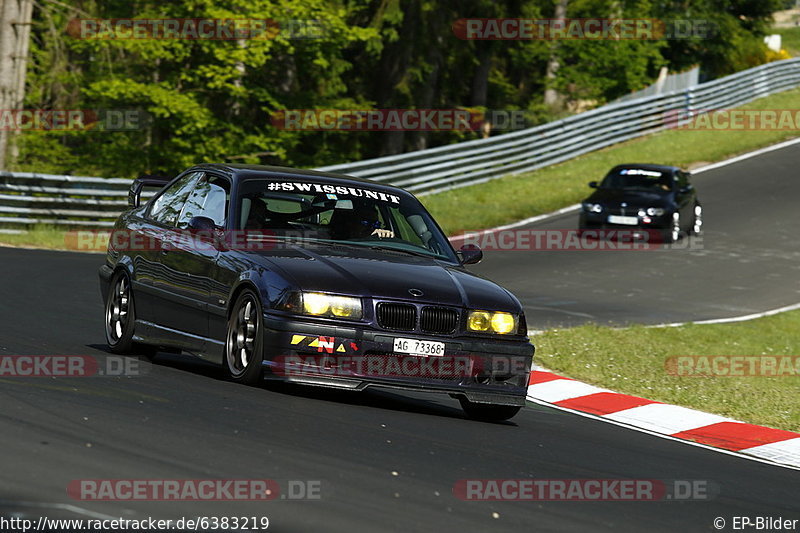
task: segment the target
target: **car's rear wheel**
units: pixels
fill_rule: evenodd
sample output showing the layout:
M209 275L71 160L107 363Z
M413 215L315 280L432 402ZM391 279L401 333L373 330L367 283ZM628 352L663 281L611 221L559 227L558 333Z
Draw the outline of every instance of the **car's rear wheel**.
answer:
M703 211L702 206L697 202L694 207L694 212L692 230L693 235L699 235L702 233L703 219Z
M464 398L460 398L459 401L463 410L469 418L482 421L496 422L508 420L515 416L521 410L521 406L513 406L475 403Z
M258 384L262 378L263 344L263 321L261 307L258 296L252 290L246 289L238 297L229 317L226 340L226 352L225 363L227 372L231 380L250 385Z
M133 342L136 316L134 299L129 276L126 272L121 271L113 276L107 297L105 313L105 330L107 343L111 351L118 354L139 354L151 359L157 352L156 347Z

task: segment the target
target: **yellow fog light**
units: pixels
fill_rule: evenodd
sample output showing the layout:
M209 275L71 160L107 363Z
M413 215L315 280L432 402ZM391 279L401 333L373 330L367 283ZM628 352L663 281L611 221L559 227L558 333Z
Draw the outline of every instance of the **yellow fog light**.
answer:
M498 312L499 313L494 313L491 319L491 326L493 331L500 334L507 334L513 332L516 328L516 318L512 315L508 313Z
M337 317L352 317L356 315L360 315L360 303L355 298L333 297L331 303L330 312Z
M485 311L473 311L469 313L467 324L469 330L476 331L488 331L491 323L491 314Z
M303 296L303 304L305 312L312 315L322 315L328 312L330 305L330 297L324 294L318 293L305 293Z

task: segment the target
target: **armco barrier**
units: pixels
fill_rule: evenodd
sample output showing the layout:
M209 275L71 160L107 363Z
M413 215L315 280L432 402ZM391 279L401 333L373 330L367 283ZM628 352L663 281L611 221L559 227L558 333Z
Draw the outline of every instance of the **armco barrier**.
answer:
M701 111L729 108L800 85L800 57L767 64L683 90L610 104L570 117L531 128L491 137L402 154L324 167L316 170L342 173L399 186L421 195L484 182L507 175L523 173L567 160L588 152L664 129L674 124L677 117ZM11 225L52 224L91 227L109 227L125 205L130 180L9 172L0 172L0 227Z

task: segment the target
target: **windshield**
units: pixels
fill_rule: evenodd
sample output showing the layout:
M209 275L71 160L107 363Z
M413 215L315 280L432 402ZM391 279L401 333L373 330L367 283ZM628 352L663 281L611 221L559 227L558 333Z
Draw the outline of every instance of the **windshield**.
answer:
M426 255L452 261L457 260L447 239L421 204L413 197L395 195L360 185L346 186L305 181L248 180L242 183L240 190L238 229L268 231L271 236L309 239L317 242L343 244L397 251L403 253Z
M650 169L624 168L622 169L614 169L606 176L601 184L601 188L625 189L629 188L642 189L647 189L657 191L667 191L671 190L672 178L670 173Z

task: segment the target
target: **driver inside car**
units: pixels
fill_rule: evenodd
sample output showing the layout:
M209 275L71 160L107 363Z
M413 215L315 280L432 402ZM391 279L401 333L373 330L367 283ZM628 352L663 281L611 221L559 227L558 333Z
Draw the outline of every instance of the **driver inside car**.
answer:
M365 238L374 236L380 238L394 238L394 231L387 229L383 229L375 206L371 203L354 201L352 210L337 210L332 219L330 225L333 236L338 239L352 239Z

